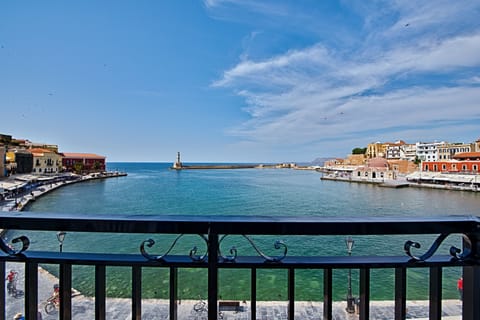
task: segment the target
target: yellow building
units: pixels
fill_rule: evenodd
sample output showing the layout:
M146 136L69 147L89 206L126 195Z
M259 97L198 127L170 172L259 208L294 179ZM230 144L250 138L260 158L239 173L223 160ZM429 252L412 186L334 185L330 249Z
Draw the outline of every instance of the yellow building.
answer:
M372 143L368 144L366 152L366 157L369 159L380 157L381 158L385 158L386 156L386 146L384 143L376 142L374 143Z
M57 154L57 153L47 149L39 148L35 148L27 150L32 153L33 157L33 165L32 174L47 174L58 173L61 171L62 163L62 159L61 155Z

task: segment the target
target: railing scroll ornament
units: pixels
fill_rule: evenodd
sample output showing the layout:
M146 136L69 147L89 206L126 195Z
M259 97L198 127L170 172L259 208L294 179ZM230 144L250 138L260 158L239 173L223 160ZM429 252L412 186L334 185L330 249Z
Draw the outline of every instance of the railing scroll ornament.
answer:
M250 237L246 235L242 235L251 245L254 249L261 257L265 259L264 263L265 262L270 263L278 263L282 261L286 257L288 250L288 248L285 243L281 240L276 240L274 244L274 249L278 250L283 248L283 254L280 256L272 257L267 255L261 250L258 247ZM224 261L229 262L235 262L237 257L237 248L234 246L230 248L230 252L231 256L227 256L222 254L220 247L221 242L229 235L223 235L219 241L219 247L218 249L219 255Z
M13 255L13 256L22 254L24 251L28 249L30 244L30 240L25 236L21 236L13 239L11 240L12 244L20 243L21 241L22 247L19 249L15 249L15 247L7 243L4 242L6 241L2 238L0 238L0 249L4 252L9 255Z
M420 243L409 240L405 242L404 247L405 253L409 256L414 260L419 262L423 262L433 256L440 246L441 244L450 234L444 233L438 236L426 253L420 256L415 256L411 251L412 247L417 249L421 248ZM471 257L472 249L471 251L472 245L470 239L466 235L462 235L464 240L464 247L463 252L461 255L462 250L454 246L451 246L449 252L452 257L457 260L464 260Z
M141 253L146 259L154 261L165 262L165 258L172 250L175 246L179 239L185 235L181 234L177 236L169 248L164 254L158 255L152 255L146 252L145 245L150 248L156 243L153 239L149 239L145 240L141 243L140 250ZM189 255L192 261L199 262L204 262L208 254L208 250L202 255L197 255L198 248L199 247L195 246L190 250ZM198 235L204 240L208 247L208 240L206 236L202 234Z

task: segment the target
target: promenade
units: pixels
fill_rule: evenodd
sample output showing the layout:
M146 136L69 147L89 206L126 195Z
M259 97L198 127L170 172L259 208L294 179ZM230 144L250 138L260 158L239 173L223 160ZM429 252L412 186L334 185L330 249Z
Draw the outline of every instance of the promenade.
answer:
M75 183L87 181L97 179L102 179L116 177L126 176L128 174L121 172L105 172L103 173L94 173L80 176L79 174L75 179L57 181L49 183L48 182L35 188L31 189L29 193L24 194L15 198L11 197L4 200L0 202L0 211L21 211L29 202L34 201L38 198L47 193L61 187ZM10 179L4 179L0 181L0 188L3 183L9 183ZM15 175L15 177L30 177L33 175Z

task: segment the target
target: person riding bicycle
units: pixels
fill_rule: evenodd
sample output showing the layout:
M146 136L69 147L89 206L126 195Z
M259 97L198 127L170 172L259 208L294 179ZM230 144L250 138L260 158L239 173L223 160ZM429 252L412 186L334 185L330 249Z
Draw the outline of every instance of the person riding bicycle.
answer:
M11 269L7 276L5 280L7 280L7 289L10 294L15 288L15 284L14 284L18 273L16 271L12 270Z
M59 284L54 284L53 287L53 291L54 289L53 293L52 298L53 296L53 301L57 304L59 303L60 299L60 288Z

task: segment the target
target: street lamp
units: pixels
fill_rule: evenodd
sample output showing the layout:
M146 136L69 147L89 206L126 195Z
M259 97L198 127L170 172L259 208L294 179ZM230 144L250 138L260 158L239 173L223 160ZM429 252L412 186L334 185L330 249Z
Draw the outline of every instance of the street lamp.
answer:
M57 233L57 239L59 243L59 250L61 253L63 248L63 244L66 234L66 232L62 231L58 232Z
M354 305L355 299L352 295L351 273L351 268L348 271L348 283L347 302L347 306L346 311L349 313L354 313L355 311L355 307ZM351 256L354 243L354 241L350 235L349 237L345 238L345 242L348 255Z

